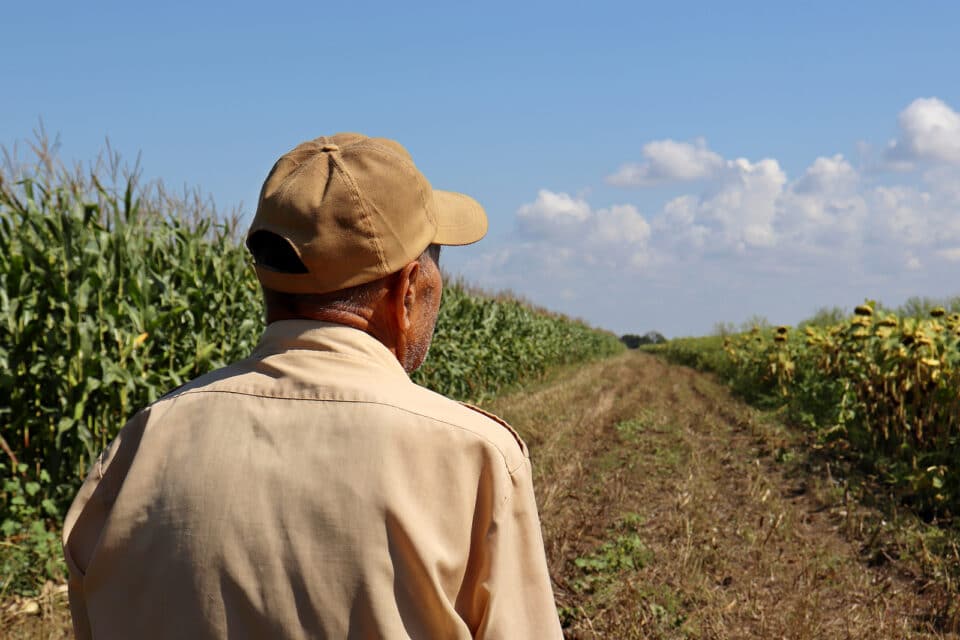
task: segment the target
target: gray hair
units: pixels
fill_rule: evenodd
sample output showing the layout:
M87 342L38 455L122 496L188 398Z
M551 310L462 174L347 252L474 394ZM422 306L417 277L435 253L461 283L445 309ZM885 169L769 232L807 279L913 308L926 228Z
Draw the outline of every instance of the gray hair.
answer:
M312 310L335 309L360 312L368 308L373 303L383 287L383 278L370 282L323 294L295 294L276 291L263 287L267 307L295 315L301 310L307 308ZM246 243L257 264L277 272L297 274L308 273L307 269L289 243L278 235L268 231L261 230L253 233ZM430 244L417 259L422 266L426 260L432 260L439 268L440 245Z

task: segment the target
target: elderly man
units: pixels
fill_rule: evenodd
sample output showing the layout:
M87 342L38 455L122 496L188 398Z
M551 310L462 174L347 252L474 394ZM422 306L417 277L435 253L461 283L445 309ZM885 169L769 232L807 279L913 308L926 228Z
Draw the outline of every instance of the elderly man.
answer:
M96 463L65 519L64 541L75 630L79 638L464 638L543 639L561 636L546 566L526 447L504 421L413 384L407 376L424 362L441 301L440 245L469 245L485 236L487 223L482 207L468 196L433 190L399 143L353 134L340 134L303 143L278 160L266 180L247 240L265 296L268 328L251 357L195 380L136 414Z

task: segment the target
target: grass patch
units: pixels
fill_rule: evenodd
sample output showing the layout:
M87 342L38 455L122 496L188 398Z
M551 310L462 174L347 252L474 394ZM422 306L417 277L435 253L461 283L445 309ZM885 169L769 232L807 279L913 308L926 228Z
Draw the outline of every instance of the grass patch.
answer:
M584 599L584 604L580 608L586 615L592 615L595 611L609 607L617 600L627 582L624 574L634 574L649 564L653 559L653 554L643 541L638 530L644 519L636 513L626 513L605 533L609 537L584 555L575 558L572 562L575 577L571 580L572 589ZM571 611L561 611L561 615L573 619L578 613Z
M655 423L655 417L653 412L649 410L643 410L640 416L620 422L615 425L615 429L621 440L626 443L636 443L643 433L650 429Z
M588 555L576 558L573 563L582 572L582 576L574 581L575 590L582 593L595 593L598 586L603 586L614 580L621 571L636 571L647 565L652 558L649 550L644 544L637 529L642 522L642 517L634 513L629 513L622 517L610 532L614 537L598 546Z
M572 563L578 573L571 583L583 603L577 608L560 608L561 619L567 628L580 620L588 620L603 612L616 611L623 627L631 629L633 634L645 629L644 635L631 637L674 637L681 638L698 637L699 633L688 619L687 604L681 595L666 585L648 584L641 576L641 572L655 562L654 553L641 537L640 528L644 522L643 516L631 512L623 515L607 532L609 538L585 555L575 558Z

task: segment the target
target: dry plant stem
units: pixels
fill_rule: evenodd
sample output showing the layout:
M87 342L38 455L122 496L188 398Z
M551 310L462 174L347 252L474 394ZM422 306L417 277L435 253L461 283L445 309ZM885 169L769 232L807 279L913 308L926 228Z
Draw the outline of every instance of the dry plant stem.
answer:
M19 462L16 456L12 450L4 437L0 433L0 447L6 454L10 460L12 464L12 469L15 473L18 468Z

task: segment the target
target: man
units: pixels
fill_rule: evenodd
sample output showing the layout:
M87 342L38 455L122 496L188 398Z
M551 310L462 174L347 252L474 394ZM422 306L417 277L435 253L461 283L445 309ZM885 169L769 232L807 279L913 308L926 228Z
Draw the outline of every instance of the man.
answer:
M64 541L75 630L79 638L559 638L561 634L547 571L525 445L505 422L413 384L407 377L426 357L440 303L439 245L466 245L484 237L488 223L480 205L467 196L433 190L399 143L340 133L301 144L278 161L266 179L247 240L265 296L268 328L251 357L195 380L135 415L97 462L66 517Z

